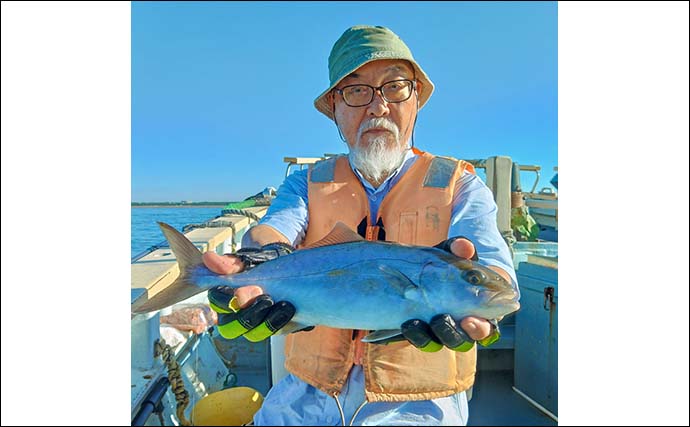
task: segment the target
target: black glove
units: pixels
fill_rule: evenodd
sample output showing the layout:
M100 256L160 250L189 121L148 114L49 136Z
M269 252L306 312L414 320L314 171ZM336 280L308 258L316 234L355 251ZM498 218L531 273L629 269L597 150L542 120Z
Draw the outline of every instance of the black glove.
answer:
M282 301L275 303L269 295L265 294L259 295L252 304L240 310L235 299L234 299L234 288L220 286L209 290L208 297L211 308L218 313L218 330L225 339L233 339L243 335L247 340L254 342L261 341L273 335L290 321L295 313L295 307L290 302Z
M233 254L225 254L236 256L243 262L245 270L249 269L266 261L272 260L284 255L292 253L295 249L294 247L286 243L280 242L275 242L263 246L260 248L242 248Z
M218 313L218 330L223 338L232 339L243 336L248 340L254 342L262 341L274 334L291 320L295 313L295 307L287 301L281 301L274 303L271 297L265 294L258 296L252 304L241 310L234 296L234 289L226 286L219 286L208 291L209 306ZM252 268L259 264L290 253L295 249L286 243L275 242L264 246L260 249L254 248L244 248L231 255L238 257L244 264L244 270Z
M439 351L444 345L452 350L463 352L470 350L474 345L475 341L471 339L467 333L461 328L449 314L442 314L434 316L428 324L422 320L414 319L404 322L401 326L403 336L415 346L421 350L427 352L432 352ZM500 332L496 320L488 320L494 327L493 332L486 338L478 342L485 347L500 339Z

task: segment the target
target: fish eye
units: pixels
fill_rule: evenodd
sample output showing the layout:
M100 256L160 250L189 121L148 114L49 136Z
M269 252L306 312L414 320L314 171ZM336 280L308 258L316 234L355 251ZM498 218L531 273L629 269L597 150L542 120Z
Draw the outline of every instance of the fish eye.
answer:
M464 272L463 277L468 283L475 285L479 285L485 283L487 279L486 275L481 271L476 269L472 269Z

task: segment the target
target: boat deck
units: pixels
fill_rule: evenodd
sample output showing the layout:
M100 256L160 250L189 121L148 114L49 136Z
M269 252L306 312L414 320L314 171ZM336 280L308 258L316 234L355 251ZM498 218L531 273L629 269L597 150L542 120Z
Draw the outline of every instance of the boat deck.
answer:
M512 367L510 366L513 350L483 350L478 353L478 369L469 406L468 426L556 426L558 423L531 404L512 389L514 381Z
M469 403L469 426L521 426L525 425L538 426L556 426L557 422L543 413L513 390L513 349L483 349L478 352L477 373L476 380ZM265 396L270 386L270 353L268 342L251 343L245 340L227 340L215 337L217 348L226 360L230 362L230 370L236 377L237 382L233 385L253 387Z

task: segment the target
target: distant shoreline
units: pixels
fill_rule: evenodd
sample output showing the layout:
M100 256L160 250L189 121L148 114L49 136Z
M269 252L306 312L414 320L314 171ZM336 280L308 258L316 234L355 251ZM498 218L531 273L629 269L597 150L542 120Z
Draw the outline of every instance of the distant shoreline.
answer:
M208 208L217 207L221 208L226 206L228 204L226 203L222 204L151 204L131 205L132 208L168 208L173 207L178 208L176 207L185 208Z

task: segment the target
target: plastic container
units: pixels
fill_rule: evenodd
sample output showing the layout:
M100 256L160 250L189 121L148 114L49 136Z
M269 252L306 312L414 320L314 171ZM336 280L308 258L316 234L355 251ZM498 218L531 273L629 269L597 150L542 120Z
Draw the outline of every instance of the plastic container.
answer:
M192 415L191 420L193 425L218 426L241 426L252 422L254 414L256 413L263 403L263 396L255 389L248 387L233 387L212 393L199 400L192 410Z

